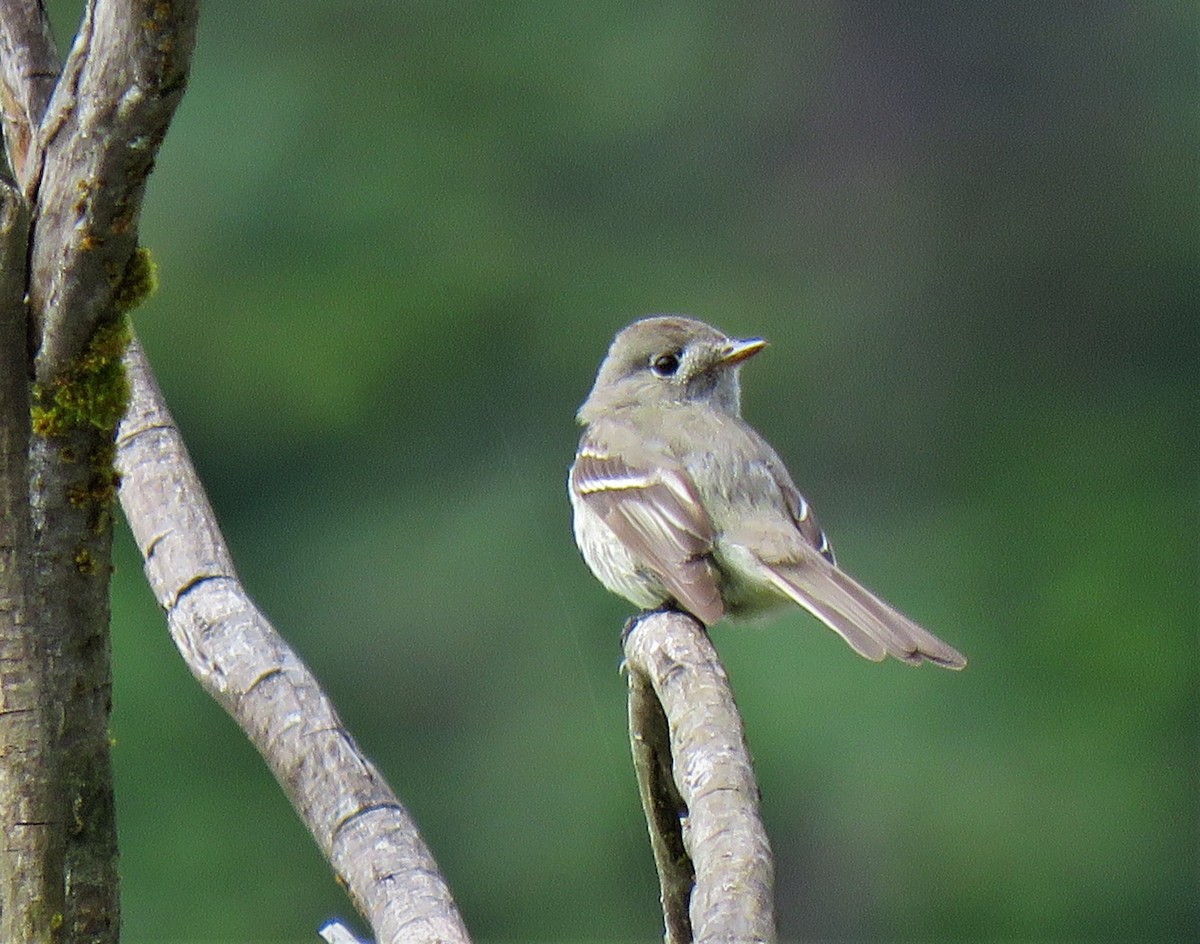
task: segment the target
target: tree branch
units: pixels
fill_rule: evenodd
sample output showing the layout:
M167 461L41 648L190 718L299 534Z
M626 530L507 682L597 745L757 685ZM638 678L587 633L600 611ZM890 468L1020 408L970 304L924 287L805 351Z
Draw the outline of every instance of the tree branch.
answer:
M334 920L328 922L319 929L318 934L329 944L370 944L359 940L353 933L340 922Z
M128 335L124 317L138 290L137 228L146 179L184 85L194 40L196 2L89 1L66 71L54 85L57 59L41 2L0 2L0 95L8 154L31 208L28 267L22 266L23 292L28 298L34 360L18 373L24 383L33 375L27 494L32 540L24 568L25 612L37 647L37 675L21 677L36 692L37 710L51 720L36 730L37 744L4 746L5 776L26 778L34 810L8 833L45 832L30 868L30 908L5 912L6 940L116 941L119 924L117 846L108 725L111 708L109 601L115 472L113 437L128 394L120 357ZM23 339L18 348L26 358L31 345Z
M259 750L361 913L371 924L378 944L397 942L466 942L467 934L447 886L408 813L371 762L360 751L314 677L244 592L211 508L139 345L134 341L125 358L134 393L117 441L122 504L145 562L150 585L167 614L170 630L183 659L204 688L231 714Z
M725 671L702 625L686 614L667 611L646 614L634 620L625 637L624 649L629 675L631 740L640 789L660 879L668 944L694 940L710 942L774 942L773 859L758 811L759 795L742 727ZM694 863L694 888L690 887Z
M10 167L22 188L40 175L40 147L31 162L29 153L35 149L36 134L58 78L59 62L48 19L41 1L0 0L0 114Z
M195 35L196 1L90 0L61 78L42 3L0 0L0 103L10 163L35 211L28 287L34 348L35 412L41 411L29 461L34 516L38 612L55 691L76 671L76 704L63 705L73 727L58 739L72 748L72 769L53 769L56 782L107 783L108 649L111 472L105 476L116 417L104 423L125 393L120 373L105 373L105 389L97 389L96 367L106 370L124 340L118 314L128 304L144 183L185 85ZM244 595L200 487L139 350L128 355L136 401L124 428L119 460L129 482L121 493L177 642L194 672L244 726L269 763L361 909L371 918L379 940L467 940L444 883L403 808L350 738L309 673ZM59 876L58 900L50 903L74 935L86 934L91 920L102 920L115 936L116 875L94 877L90 863L74 862L73 880L104 893L105 901L87 894L86 915L63 913L61 853L45 867ZM59 797L49 805L58 830L65 826L64 799L87 830L107 830L116 843L108 795ZM98 723L105 744L99 753L84 727ZM115 844L102 844L107 866L115 869ZM23 360L17 376L23 386L31 371ZM156 510L132 496L168 502ZM87 665L76 660L84 649L94 655ZM159 445L174 447L160 457L153 454ZM398 882L406 895L388 895Z
M36 621L30 619L32 528L28 494L30 429L25 292L25 263L28 246L28 210L16 186L0 178L0 747L0 834L5 840L0 862L0 941L24 940L30 927L47 927L63 909L63 881L54 864L62 862L63 835L46 825L53 817L57 793L51 777L55 719L43 695L49 672Z
M119 293L135 250L145 184L171 119L185 89L194 44L198 4L193 0L147 3L142 0L91 0L39 131L37 143L44 151L41 181L28 185L36 190L38 211L34 226L30 294L39 344L35 376L40 383L51 383L72 359L82 352L97 329L120 305Z

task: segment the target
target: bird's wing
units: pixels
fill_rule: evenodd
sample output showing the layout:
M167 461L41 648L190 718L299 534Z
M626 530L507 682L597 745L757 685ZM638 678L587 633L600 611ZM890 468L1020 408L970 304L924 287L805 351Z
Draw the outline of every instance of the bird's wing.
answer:
M868 659L878 661L889 655L913 664L929 661L948 668L961 669L967 662L959 652L924 629L880 599L807 544L797 548L793 541L794 549L781 560L761 560L765 577L779 590L844 638L855 650Z
M836 558L831 544L807 501L789 480L781 480L777 474L776 478L782 491L785 504L803 539L831 564L836 564Z
M710 626L724 615L717 572L711 558L714 530L690 477L681 466L665 457L646 457L645 462L611 450L585 437L570 473L571 485L579 497L595 512L646 570L655 576L679 605Z

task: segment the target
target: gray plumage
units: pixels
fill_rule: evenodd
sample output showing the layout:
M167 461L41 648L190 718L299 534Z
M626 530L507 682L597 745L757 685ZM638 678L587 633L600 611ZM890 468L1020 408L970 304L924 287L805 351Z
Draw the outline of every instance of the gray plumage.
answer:
M739 366L766 345L761 339L735 340L696 320L673 316L642 319L618 333L577 418L585 428L568 480L577 543L590 569L607 588L645 609L677 605L710 626L725 616L751 615L794 601L844 638L860 655L876 661L890 655L915 665L927 660L952 669L965 666L965 657L871 593L838 567L828 539L776 453L740 416Z

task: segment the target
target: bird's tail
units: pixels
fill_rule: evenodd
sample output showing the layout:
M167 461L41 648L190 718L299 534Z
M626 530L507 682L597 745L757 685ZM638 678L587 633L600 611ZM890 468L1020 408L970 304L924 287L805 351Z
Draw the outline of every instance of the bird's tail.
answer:
M961 669L967 664L964 656L877 597L847 574L823 558L807 556L803 562L765 564L768 578L776 588L844 638L847 643L865 658L878 662L888 654L913 665L928 661L949 669Z

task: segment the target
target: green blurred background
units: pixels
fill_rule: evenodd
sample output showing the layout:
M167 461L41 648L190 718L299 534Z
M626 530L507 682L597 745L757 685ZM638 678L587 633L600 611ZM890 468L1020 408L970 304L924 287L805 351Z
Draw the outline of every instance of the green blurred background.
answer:
M743 373L746 415L775 445L823 519L845 567L970 656L962 675L865 662L800 611L757 626L714 630L745 716L777 862L780 935L803 940L1184 940L1200 933L1197 808L1197 111L1197 19L1195 3L472 3L207 0L191 83L148 189L142 235L160 263L162 290L135 318L252 594L325 683L348 725L416 816L478 940L658 940L657 888L628 758L617 632L630 609L589 576L572 544L564 480L577 435L572 419L613 331L642 313L683 311L773 345ZM251 747L181 666L122 527L114 603L116 751L127 941L299 941L351 907ZM77 2L51 6L64 48L78 15Z

